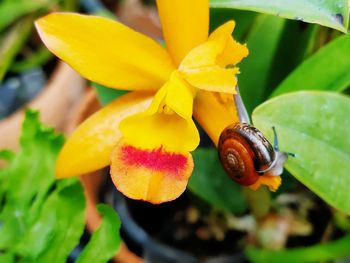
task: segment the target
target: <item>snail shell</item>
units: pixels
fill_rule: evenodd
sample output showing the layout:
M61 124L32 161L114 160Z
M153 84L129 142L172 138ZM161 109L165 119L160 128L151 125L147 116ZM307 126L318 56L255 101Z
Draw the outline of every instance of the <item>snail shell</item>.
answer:
M246 123L237 123L229 126L222 132L219 141L218 148L220 161L229 177L241 185L248 186L254 184L259 178L263 174L267 171L269 171L276 161L276 153L272 146L258 129Z

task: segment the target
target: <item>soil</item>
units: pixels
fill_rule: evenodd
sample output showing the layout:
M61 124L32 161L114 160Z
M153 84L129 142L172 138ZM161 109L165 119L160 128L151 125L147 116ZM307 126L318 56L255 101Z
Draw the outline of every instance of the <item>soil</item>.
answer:
M227 232L223 240L219 241L205 233L208 226L202 217L192 223L188 221L187 211L193 208L193 197L187 190L181 197L171 202L158 205L154 205L144 202L127 199L127 204L130 210L132 216L139 225L152 237L168 245L190 253L198 257L209 256L216 256L222 254L233 254L242 251L240 243L245 236L245 232L231 231Z

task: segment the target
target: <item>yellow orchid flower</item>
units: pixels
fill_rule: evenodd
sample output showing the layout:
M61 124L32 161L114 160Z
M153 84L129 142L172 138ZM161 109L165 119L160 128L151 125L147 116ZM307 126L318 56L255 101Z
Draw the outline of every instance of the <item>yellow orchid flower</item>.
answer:
M144 200L154 203L159 203L175 199L184 191L194 168L191 153L199 144L199 135L192 118L192 114L217 145L221 131L232 122L238 122L238 116L233 100L233 96L237 82L235 75L240 72L235 65L248 55L248 48L234 41L232 34L235 24L232 20L218 28L208 36L209 20L209 0L174 1L158 0L157 4L166 45L166 49L153 40L115 21L100 17L68 13L53 13L36 21L36 26L41 38L50 51L70 65L87 79L112 88L133 91L110 103L81 124L65 144L57 160L56 171L58 179L90 172L111 164L111 174L114 184L122 193L131 198ZM262 184L275 188L281 183L262 178L255 186Z

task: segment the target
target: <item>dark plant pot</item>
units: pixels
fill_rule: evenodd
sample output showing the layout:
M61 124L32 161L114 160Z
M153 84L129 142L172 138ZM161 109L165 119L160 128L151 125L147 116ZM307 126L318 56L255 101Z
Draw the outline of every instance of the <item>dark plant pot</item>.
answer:
M146 221L152 221L155 215L153 214L152 209L157 209L160 213L163 209L168 211L178 206L183 200L180 198L172 202L160 205L152 205L141 202L130 200L125 197L119 192L114 187L110 182L107 183L108 192L112 195L113 205L120 217L122 222L122 226L121 233L124 240L128 247L135 253L142 257L146 262L155 263L189 263L200 262L211 263L248 262L242 252L236 252L232 254L224 254L213 256L206 256L205 249L209 249L203 247L202 255L196 255L190 252L176 248L170 245L164 243L151 235L136 221L131 212L130 202L142 206L141 213L145 212L143 215ZM147 213L147 208L143 212L142 210L146 207L151 208ZM172 227L164 230L167 231L171 231ZM156 227L157 222L154 222Z

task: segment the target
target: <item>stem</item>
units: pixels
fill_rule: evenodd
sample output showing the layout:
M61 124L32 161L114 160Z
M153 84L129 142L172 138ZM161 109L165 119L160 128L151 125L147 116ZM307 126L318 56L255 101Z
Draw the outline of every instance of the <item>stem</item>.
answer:
M270 209L271 203L271 198L270 193L267 187L263 186L258 189L258 190L254 191L248 188L244 188L244 193L246 197L248 205L252 213L256 220L257 221L258 221L262 218L267 215Z

